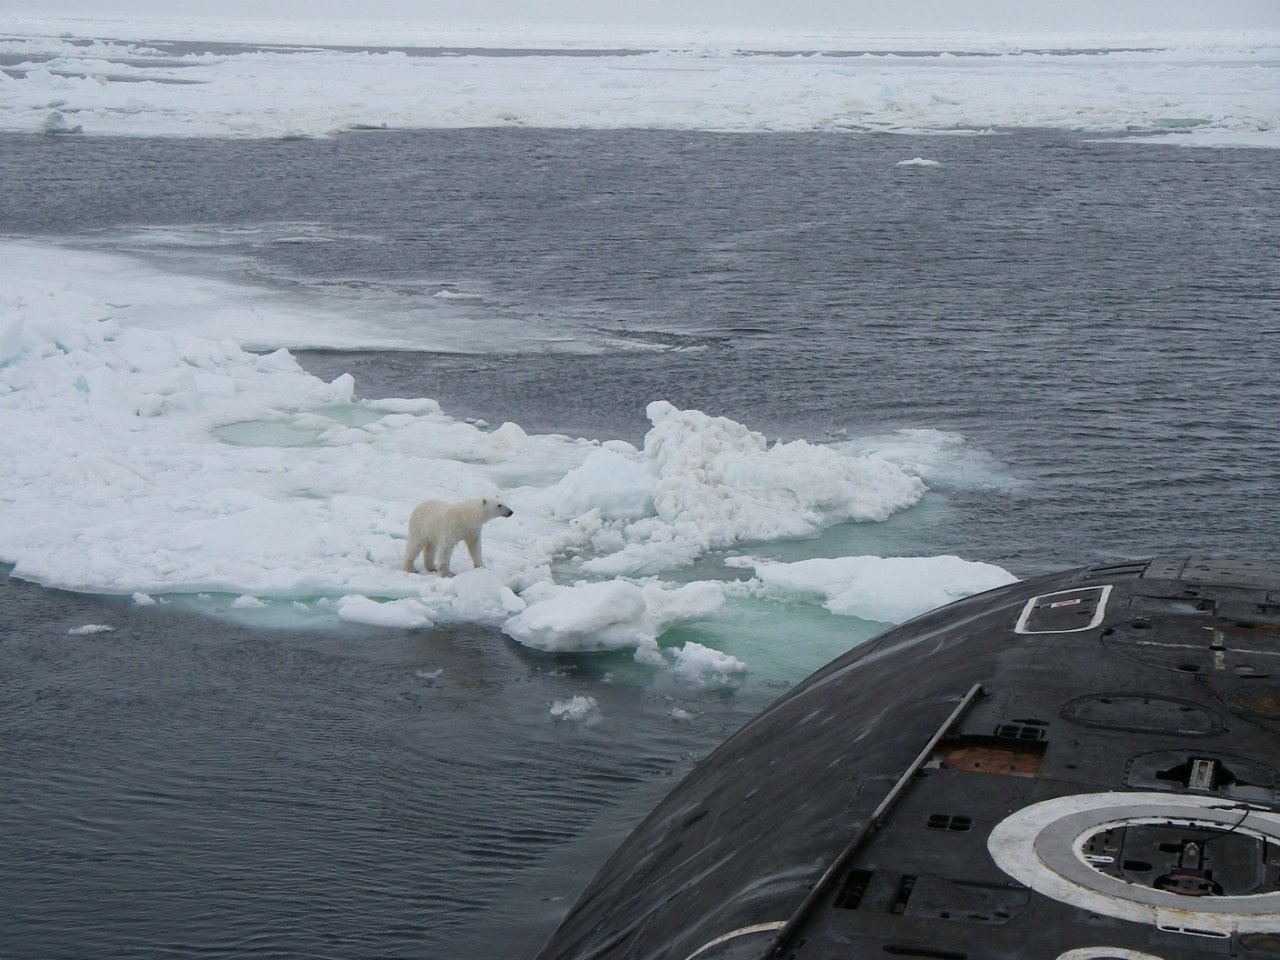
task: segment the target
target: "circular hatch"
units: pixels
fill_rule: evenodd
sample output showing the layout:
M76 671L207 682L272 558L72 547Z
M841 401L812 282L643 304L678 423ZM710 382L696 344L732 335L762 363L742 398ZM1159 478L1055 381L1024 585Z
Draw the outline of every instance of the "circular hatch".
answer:
M1167 930L1223 938L1233 933L1274 930L1280 909L1280 814L1220 798L1158 793L1103 793L1061 797L1022 808L996 826L987 841L992 858L1008 875L1046 896L1099 914L1155 925Z

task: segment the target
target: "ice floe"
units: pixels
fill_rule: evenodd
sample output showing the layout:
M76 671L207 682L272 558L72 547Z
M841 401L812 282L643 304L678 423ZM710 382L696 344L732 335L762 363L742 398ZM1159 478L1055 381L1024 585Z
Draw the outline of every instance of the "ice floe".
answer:
M738 422L654 400L646 410L652 425L642 445L529 434L513 422L493 428L452 418L428 398L356 399L349 374L326 383L303 370L287 350L251 353L233 340L192 336L167 317L153 330L142 317L122 317L122 287L165 312L154 283L172 287L175 279L126 271L116 287L104 272L96 289L74 277L86 254L8 242L0 250L0 560L13 566L13 575L54 588L131 597L139 607L179 599L223 615L268 618L260 622L332 621L404 630L464 622L494 627L529 648L553 654L621 650L694 686L732 686L747 667L739 657L687 637L689 625L713 621L753 590L874 620L892 620L1013 578L1000 569L951 557L874 560L858 557L790 564L736 560L756 573L746 587L732 578L683 581L679 571L713 552L814 535L835 523L881 521L918 503L940 463L964 459L962 438L925 430L875 441L773 442ZM452 579L399 570L408 514L421 499L500 494L516 514L485 527L486 569L474 569L461 551Z
M319 136L345 130L495 126L763 131L876 131L906 133L975 133L997 128L1055 128L1117 134L1190 145L1280 146L1280 77L1271 67L1280 49L1280 34L1262 31L1159 37L1104 38L1074 49L1024 45L1015 38L803 36L717 38L601 34L486 28L308 26L208 21L186 25L150 21L98 23L0 15L0 52L7 66L0 74L0 129L53 133L243 137ZM171 51L138 41L165 37L259 44L240 50ZM263 47L263 40L289 35L313 44L351 45L355 35L384 46L358 51L331 46ZM554 52L516 56L482 56L476 50L502 46L544 47ZM639 54L559 55L593 45L639 48ZM456 56L421 55L452 43L461 44Z

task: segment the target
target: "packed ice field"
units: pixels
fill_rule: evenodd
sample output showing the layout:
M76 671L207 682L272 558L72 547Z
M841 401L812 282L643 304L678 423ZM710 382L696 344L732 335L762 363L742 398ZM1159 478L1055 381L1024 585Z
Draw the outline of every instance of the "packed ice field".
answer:
M1011 572L968 557L840 554L846 524L879 524L926 503L932 483L990 488L1013 482L957 436L922 430L837 443L773 442L741 423L653 400L644 443L529 434L519 425L459 421L429 398L360 399L349 374L326 383L304 371L284 347L487 350L460 322L427 345L343 303L301 303L276 291L177 273L118 256L11 237L0 240L0 560L18 577L54 588L118 595L138 604L177 602L263 624L358 623L409 629L463 623L493 626L527 647L548 652L625 651L642 668L700 685L724 685L785 656L778 644L822 618L848 622L793 675L800 676L863 636L957 598L1014 581ZM777 35L739 48L711 37L681 48L644 35L573 37L452 30L395 32L396 44L453 47L625 47L651 51L628 55L428 56L333 49L322 44L386 41L386 34L278 26L247 37L225 26L129 21L96 24L0 16L0 129L50 134L237 137L322 136L356 128L487 126L988 133L1010 127L1056 127L1135 136L1157 144L1280 146L1280 34L1195 37L1080 52L1037 52L1010 42L920 39L906 56L901 38L794 37L795 49L864 50L859 56L741 52L779 46ZM498 496L515 511L483 530L486 569L474 570L460 548L449 579L399 569L409 513L418 500ZM190 39L313 46L177 54L147 44ZM577 343L563 331L521 331L519 349L637 349L609 343ZM926 170L935 160L902 159Z
M310 137L354 129L501 126L614 129L629 128L735 131L861 131L974 134L1014 127L1061 128L1200 145L1280 145L1280 31L1122 36L1037 37L681 34L631 30L301 23L241 24L118 19L99 22L0 15L0 129L100 135ZM206 45L194 53L165 47L164 42L195 40ZM492 56L497 49L535 55Z

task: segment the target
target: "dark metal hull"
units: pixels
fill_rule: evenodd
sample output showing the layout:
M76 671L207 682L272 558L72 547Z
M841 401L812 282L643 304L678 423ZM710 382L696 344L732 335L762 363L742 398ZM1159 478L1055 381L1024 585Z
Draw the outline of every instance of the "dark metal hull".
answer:
M1032 580L963 600L896 627L829 664L754 719L695 768L616 851L539 954L537 960L846 960L908 958L935 960L1186 960L1210 956L1280 959L1280 564L1179 558L1082 569Z

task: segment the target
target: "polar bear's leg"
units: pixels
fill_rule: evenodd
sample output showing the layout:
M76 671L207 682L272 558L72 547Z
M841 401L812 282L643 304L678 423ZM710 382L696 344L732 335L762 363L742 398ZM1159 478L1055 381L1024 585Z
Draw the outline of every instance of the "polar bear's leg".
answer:
M474 568L478 569L483 567L481 548L481 543L479 531L474 534L463 539L469 552L473 563Z
M422 548L421 543L415 539L411 533L406 542L402 565L402 569L406 572L415 572L414 562L418 553Z
M437 544L431 540L424 540L422 547L423 564L425 572L435 572L437 569Z
M439 568L439 574L444 577L452 577L453 575L449 565L452 554L458 542L456 536L451 535L446 537L442 537L440 543L440 548L437 555L437 559Z

